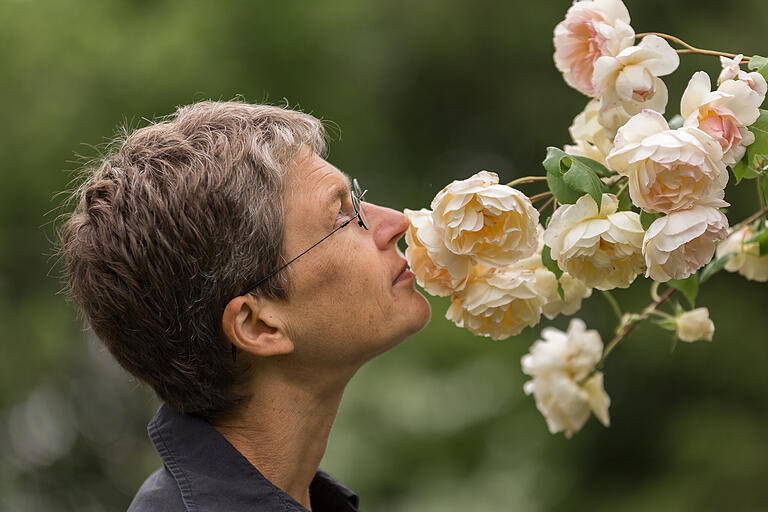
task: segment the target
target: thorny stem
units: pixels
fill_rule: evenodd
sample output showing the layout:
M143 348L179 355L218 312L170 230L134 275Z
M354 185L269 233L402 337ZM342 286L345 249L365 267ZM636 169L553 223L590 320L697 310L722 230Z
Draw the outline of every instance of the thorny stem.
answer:
M763 216L768 214L768 205L752 215L746 219L742 221L733 227L734 232L744 226L749 224Z
M548 191L537 194L529 198L532 203L545 198L550 197L552 196L552 192Z
M545 176L526 176L514 180L506 184L507 186L514 187L515 185L529 183L539 181L543 181L547 179Z
M554 196L548 200L540 207L538 209L539 212L543 212L547 207L550 203L554 202L555 200Z
M687 48L683 50L675 50L679 54L699 54L706 55L723 56L731 58L735 58L738 54L710 50L700 49L689 44L674 36L662 33L652 32L637 34L635 38L641 38L648 35L655 35L667 39ZM747 64L750 60L749 58L745 58L739 64Z
M673 288L668 288L660 297L648 306L639 314L628 314L624 315L620 324L617 329L617 333L611 341L607 345L600 360L595 368L601 368L606 358L621 340L625 338L634 328L636 324L645 319L661 304L669 298L676 290Z

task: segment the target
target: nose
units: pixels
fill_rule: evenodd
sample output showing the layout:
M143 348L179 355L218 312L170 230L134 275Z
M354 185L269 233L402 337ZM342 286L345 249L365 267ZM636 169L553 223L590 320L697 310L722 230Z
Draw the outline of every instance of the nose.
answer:
M379 249L384 250L395 244L405 233L409 225L409 221L403 213L393 209L377 205L372 203L364 202L363 207L371 225L370 228L373 233L374 241Z

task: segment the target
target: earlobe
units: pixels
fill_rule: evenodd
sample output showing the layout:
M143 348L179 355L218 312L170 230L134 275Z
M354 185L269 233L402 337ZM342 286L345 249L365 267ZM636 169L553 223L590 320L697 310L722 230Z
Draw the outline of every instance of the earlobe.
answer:
M256 356L266 357L291 353L294 348L292 341L288 338L279 322L275 320L273 316L268 314L263 300L249 295L233 298L227 305L222 315L222 327L226 336L238 349Z

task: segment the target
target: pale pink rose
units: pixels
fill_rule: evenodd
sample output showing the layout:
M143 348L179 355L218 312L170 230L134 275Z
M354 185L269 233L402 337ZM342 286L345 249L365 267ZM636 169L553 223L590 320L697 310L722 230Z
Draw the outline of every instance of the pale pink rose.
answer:
M547 300L536 287L537 271L529 269L527 264L519 263L511 266L490 268L477 264L464 289L452 295L452 302L446 314L446 318L480 336L487 336L497 341L519 334L526 326L534 326L539 322L543 306Z
M563 205L554 213L544 235L545 244L551 248L551 257L556 260L560 269L583 282L586 287L604 290L628 287L644 269L644 262L641 249L644 232L637 213L628 211L617 211L618 201L613 194L603 194L600 209L590 195L584 195L575 204Z
M715 244L727 236L728 220L721 212L714 208L703 206L697 206L688 210L676 211L655 220L648 228L643 243L643 251L647 268L645 276L659 282L665 282L671 279L684 279L711 261L715 251Z
M755 140L754 134L746 128L759 118L759 107L765 98L751 89L745 81L726 80L721 83L717 91L712 91L709 76L703 70L694 74L682 96L681 105L681 114L685 120L684 126L696 126L711 136L719 143L724 153L723 160L726 165L735 165L743 156L747 147Z
M405 253L406 258L418 284L424 288L429 294L440 296L447 296L464 288L473 267L473 263L470 257L452 253L443 243L442 233L434 227L431 212L425 209L415 211L407 209L403 211L411 224L405 234L407 247Z
M669 93L665 84L659 77L672 73L679 66L679 56L666 40L654 35L650 35L643 38L639 45L625 48L618 55L601 57L595 62L593 82L601 98L600 122L611 136L634 115L645 109L649 109L664 113Z
M533 378L524 384L524 393L534 395L537 407L544 416L551 433L563 431L568 439L585 424L591 412L606 426L610 424L608 411L610 399L604 389L602 373L594 371L602 356L603 344L598 331L588 330L581 319L572 319L566 333L552 327L542 328L542 338L533 344L528 354L522 357L521 361L523 372Z
M722 69L718 79L718 85L727 80L737 79L744 82L756 93L761 96L765 97L768 87L765 79L759 72L747 72L740 69L740 63L743 59L743 55L741 54L731 59L721 56L720 58Z
M454 181L437 194L431 204L434 226L442 233L444 245L454 254L471 256L476 262L488 266L502 266L511 264L534 253L537 246L537 229L539 214L525 195L516 189L498 183L498 176L494 173L482 171L465 180Z
M768 254L760 255L759 246L757 242L745 242L755 234L748 226L744 226L739 229L732 232L726 239L717 246L716 255L719 258L731 253L734 254L726 263L724 269L730 272L737 272L746 278L753 281L764 282L768 281Z
M635 37L634 31L630 25L629 13L621 0L586 0L574 2L567 12L565 20L559 23L554 30L555 62L557 69L561 71L567 83L587 96L598 97L592 80L594 64L599 57L606 55L616 55L625 48L633 44Z
M606 159L610 168L629 178L629 188L631 199L635 205L649 212L660 212L669 213L673 211L687 209L697 205L720 207L729 205L723 199L725 186L728 180L728 172L722 160L723 152L717 141L699 128L686 126L671 131L662 114L645 109L620 128L614 141L614 148Z

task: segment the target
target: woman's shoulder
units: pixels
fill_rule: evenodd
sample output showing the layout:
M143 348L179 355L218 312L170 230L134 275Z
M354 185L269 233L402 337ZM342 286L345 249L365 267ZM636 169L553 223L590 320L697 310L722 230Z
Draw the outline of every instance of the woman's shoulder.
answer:
M187 510L182 499L181 492L175 480L169 471L163 466L148 477L142 485L128 508L128 512L184 512Z

